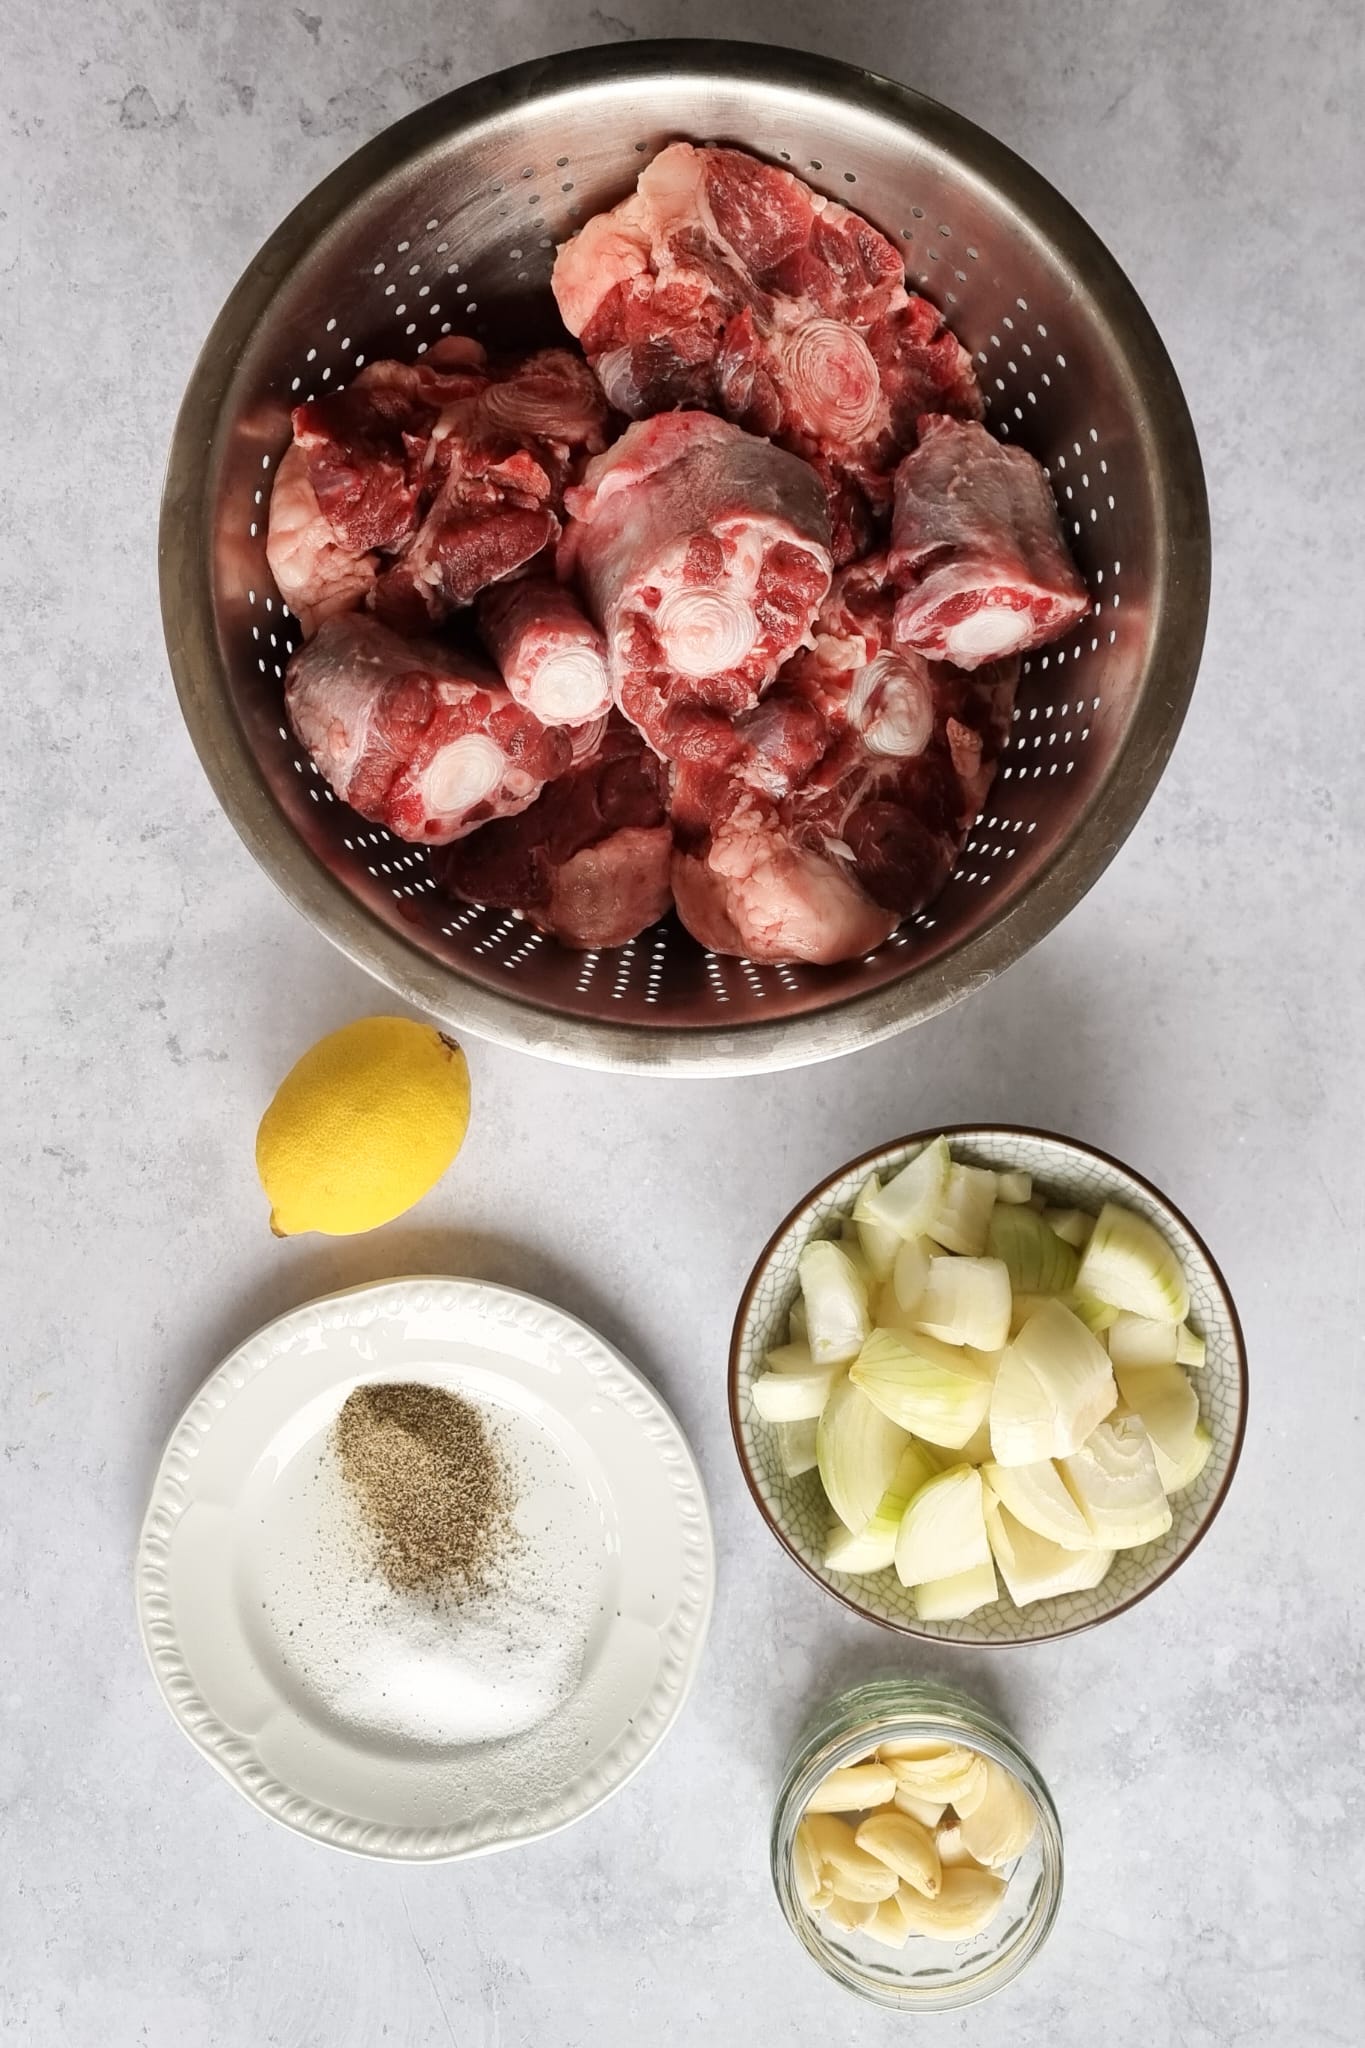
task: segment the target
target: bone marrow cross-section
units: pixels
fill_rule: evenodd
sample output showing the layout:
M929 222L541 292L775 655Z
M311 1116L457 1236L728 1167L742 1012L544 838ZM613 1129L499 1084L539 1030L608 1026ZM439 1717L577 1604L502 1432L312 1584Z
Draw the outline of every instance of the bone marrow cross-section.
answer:
M532 804L546 783L570 767L572 742L565 729L547 730L482 663L447 647L401 639L362 613L329 618L291 658L286 677L286 706L294 732L335 793L367 819L410 841L444 845L490 821L514 815Z

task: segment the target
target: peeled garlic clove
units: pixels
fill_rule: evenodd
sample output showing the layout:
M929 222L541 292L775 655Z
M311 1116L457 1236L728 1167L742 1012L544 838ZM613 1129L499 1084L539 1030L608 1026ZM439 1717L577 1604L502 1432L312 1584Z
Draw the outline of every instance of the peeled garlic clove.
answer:
M921 1798L898 1784L892 1800L895 1808L930 1828L936 1826L945 1810L946 1802Z
M807 1814L822 1814L864 1810L890 1802L896 1788L896 1779L888 1766L875 1761L836 1769L830 1772L812 1794L806 1808Z
M862 1932L870 1938L894 1949L902 1948L909 1936L909 1927L900 1903L899 1893L877 1903L869 1919L862 1924Z
M994 1872L970 1864L943 1869L939 1895L931 1901L904 1885L897 1896L911 1933L941 1940L968 1938L984 1929L994 1917L1006 1890L1006 1882Z
M858 1846L852 1826L832 1813L812 1813L808 1811L801 1825L809 1830L809 1842L823 1875L829 1879L835 1892L846 1899L877 1901L894 1894L899 1882L897 1876L887 1866Z
M984 1786L984 1761L976 1752L961 1746L955 1746L937 1757L889 1759L889 1767L893 1772L896 1786L926 1800L939 1799L961 1811L963 1800L972 1800Z
M904 1812L868 1816L856 1830L856 1843L886 1865L915 1890L927 1897L936 1897L940 1882L939 1858L932 1835L926 1827Z
M1032 1803L1012 1773L990 1760L985 1758L985 1785L981 1796L966 1813L959 1810L960 1841L968 1853L979 1862L996 1869L1012 1861L1025 1851L1037 1828L1037 1815Z
M935 1845L939 1856L941 1872L965 1865L973 1865L975 1861L963 1845L960 1822L955 1818L940 1824L935 1833Z
M924 1761L946 1757L955 1753L957 1746L945 1740L921 1738L897 1738L884 1741L879 1745L877 1753L881 1760L889 1764L901 1761Z
M798 1897L809 1912L816 1914L829 1905L834 1896L833 1884L826 1872L818 1854L807 1822L803 1821L798 1827L792 1850L792 1878Z
M835 1926L848 1931L865 1928L876 1913L881 1902L873 1900L854 1900L840 1893L835 1893L825 1909L826 1918Z

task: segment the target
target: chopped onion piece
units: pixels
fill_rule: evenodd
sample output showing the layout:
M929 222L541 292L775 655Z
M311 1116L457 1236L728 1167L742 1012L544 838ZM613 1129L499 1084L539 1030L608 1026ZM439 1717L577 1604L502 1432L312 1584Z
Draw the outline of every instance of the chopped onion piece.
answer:
M1189 1309L1189 1288L1178 1258L1159 1231L1144 1218L1115 1204L1105 1203L1080 1263L1077 1287L1119 1309L1157 1320L1181 1323Z
M987 1414L969 1439L959 1449L959 1461L978 1466L984 1465L991 1457L989 1418ZM985 1367L994 1378L995 1365L993 1361Z
M841 1521L834 1524L826 1547L825 1563L828 1568L850 1573L867 1573L887 1569L892 1565L900 1522L912 1496L940 1469L930 1450L912 1440L904 1448L892 1478L872 1517L860 1532L851 1532Z
M1169 1464L1178 1465L1186 1455L1200 1418L1199 1399L1185 1372L1176 1364L1129 1367L1116 1366L1116 1377L1124 1403L1141 1421L1155 1449L1159 1446Z
M810 1351L818 1365L848 1361L857 1355L871 1328L866 1285L845 1247L818 1239L804 1247L797 1265L806 1313Z
M791 1479L817 1467L816 1447L817 1418L807 1418L799 1421L779 1423L775 1426L779 1460L784 1474Z
M1192 1483L1202 1471L1212 1451L1212 1435L1206 1425L1200 1422L1193 1432L1184 1456L1178 1462L1168 1459L1158 1444L1153 1443L1153 1453L1162 1487L1168 1496L1181 1490Z
M1107 1347L1116 1371L1121 1367L1132 1368L1174 1366L1178 1348L1178 1325L1168 1322L1159 1322L1121 1310L1107 1332Z
M800 1343L808 1347L808 1326L804 1300L798 1292L788 1315L788 1338L790 1343Z
M992 1462L983 1465L982 1476L988 1490L1017 1522L1063 1550L1088 1552L1096 1547L1093 1532L1050 1458L1025 1465L1005 1466Z
M1100 1543L1112 1549L1137 1547L1162 1535L1171 1527L1172 1515L1159 1478L1151 1441L1138 1416L1122 1411L1097 1426L1076 1452L1059 1460L1062 1475Z
M1020 1292L1016 1291L1012 1298L1010 1333L1011 1340L1017 1335L1027 1321L1053 1298L1049 1295Z
M959 1575L989 1560L981 1475L976 1469L964 1464L935 1475L921 1486L911 1500L902 1519L895 1544L895 1569L902 1583L908 1587Z
M807 1371L785 1371L764 1373L751 1382L750 1395L755 1409L762 1419L770 1423L812 1421L821 1415L830 1397L835 1381L843 1376L843 1367L831 1366L812 1367Z
M776 1347L766 1353L766 1365L771 1372L810 1372L815 1364L808 1346L802 1343L790 1343L784 1346Z
M893 1290L896 1303L902 1314L908 1316L916 1312L928 1282L932 1251L928 1239L918 1237L904 1240L895 1258L893 1272Z
M924 1582L914 1588L915 1605L919 1618L925 1621L946 1621L962 1619L999 1598L999 1590L993 1565L988 1557L986 1563L936 1581Z
M1103 1335L1112 1327L1119 1314L1117 1309L1076 1287L1067 1297L1067 1305L1094 1335Z
M897 1174L868 1199L866 1207L871 1215L906 1239L924 1234L943 1199L952 1163L946 1139L939 1137L928 1144Z
M834 1388L819 1419L817 1434L817 1461L821 1482L833 1510L851 1531L860 1532L872 1517L891 1483L907 1440L907 1432L890 1419L850 1380L842 1377Z
M1090 1547L1085 1550L1066 1549L1022 1523L999 1501L987 1511L987 1528L993 1556L1012 1600L1019 1608L1036 1600L1089 1590L1100 1583L1113 1561L1114 1551Z
M990 1409L992 1444L995 1461L1002 1465L1026 1465L1051 1457L1064 1457L1080 1447L1094 1428L1114 1407L1118 1398L1110 1361L1102 1346L1060 1301L1048 1300L1025 1324L1004 1354L995 1380Z
M1028 1172L1013 1170L997 1172L997 1201L1009 1204L1029 1204L1033 1191L1032 1176Z
M998 1350L1008 1340L1011 1312L1011 1291L1009 1273L998 1258L936 1257L929 1261L928 1276L916 1309L916 1328L950 1345L966 1345L985 1351Z
M969 1440L987 1414L991 1398L991 1377L987 1370L959 1348L946 1346L929 1335L881 1330L873 1331L850 1372L851 1379L885 1415L929 1444L956 1451Z
M1079 1209L1046 1208L1043 1212L1043 1219L1059 1238L1078 1250L1083 1249L1093 1230L1095 1218L1087 1212Z
M946 1250L973 1257L981 1255L985 1250L990 1219L996 1200L996 1175L990 1170L952 1163L938 1207L925 1227L927 1234Z
M1193 1369L1204 1369L1206 1362L1206 1343L1204 1337L1193 1331L1187 1323L1182 1323L1177 1330L1176 1364Z
M891 1275L901 1241L899 1233L877 1219L869 1206L870 1198L881 1190L881 1179L874 1173L864 1185L855 1203L852 1215L866 1267L873 1283L879 1286Z
M986 1243L992 1256L1005 1264L1012 1288L1018 1293L1037 1295L1067 1295L1075 1282L1078 1265L1076 1251L1065 1243L1036 1211L1026 1206L996 1206L990 1217Z

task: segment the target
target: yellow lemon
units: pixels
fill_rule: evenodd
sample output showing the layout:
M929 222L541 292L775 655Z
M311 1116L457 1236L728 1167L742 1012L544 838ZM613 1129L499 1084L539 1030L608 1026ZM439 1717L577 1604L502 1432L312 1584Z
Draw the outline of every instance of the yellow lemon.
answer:
M406 1018L375 1016L354 1021L320 1040L288 1073L261 1121L256 1140L256 1166L272 1209L270 1226L280 1237L312 1232L340 1236L366 1232L404 1213L437 1183L457 1154L467 1131L471 1103L468 1067L460 1047L431 1027Z

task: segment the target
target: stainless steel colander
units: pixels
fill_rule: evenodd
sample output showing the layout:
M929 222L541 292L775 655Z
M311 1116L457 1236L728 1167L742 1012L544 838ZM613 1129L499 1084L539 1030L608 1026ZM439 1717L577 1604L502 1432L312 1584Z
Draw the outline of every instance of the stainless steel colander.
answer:
M1207 509L1194 433L1173 371L1141 303L1101 243L1055 191L1011 153L959 116L889 81L812 56L739 44L678 41L579 50L515 68L452 93L396 125L341 165L275 231L226 303L194 371L174 437L161 525L162 602L169 652L184 715L214 789L249 848L296 907L362 966L449 1025L568 1062L635 1070L722 1073L796 1065L864 1046L934 1013L978 987L1045 934L1094 882L1136 821L1169 757L1193 684L1205 625L1209 564ZM281 675L298 627L283 611L263 555L270 486L297 400L339 386L368 358L417 355L446 332L471 332L496 347L537 345L555 331L548 280L555 244L631 189L643 161L676 137L731 142L780 163L867 216L903 248L910 281L938 303L975 357L992 427L1046 463L1094 608L1076 633L1026 662L1010 747L955 875L939 899L871 956L833 969L775 968L709 955L670 919L614 953L572 954L508 914L454 905L435 888L425 856L337 803L286 730Z

